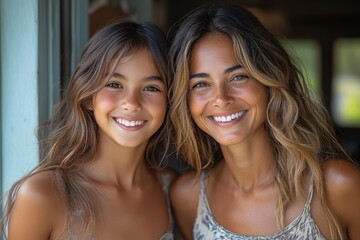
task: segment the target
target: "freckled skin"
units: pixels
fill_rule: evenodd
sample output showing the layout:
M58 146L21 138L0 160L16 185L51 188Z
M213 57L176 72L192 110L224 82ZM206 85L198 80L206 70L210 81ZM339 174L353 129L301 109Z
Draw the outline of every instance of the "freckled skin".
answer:
M160 75L153 62L152 57L148 49L144 48L134 54L121 60L115 69L115 73L106 86L98 92L94 99L92 106L95 118L100 128L100 137L117 143L122 146L134 147L142 144L146 145L149 138L159 129L163 122L166 110L166 88L163 82L159 81ZM118 123L115 119L120 118L129 121L144 121L143 124L130 128Z
M264 86L250 76L244 68L235 59L232 43L229 37L221 34L210 34L197 42L194 46L192 52L192 57L190 63L190 80L189 87L190 91L189 104L191 113L194 120L199 127L215 139L221 145L230 145L237 144L251 137L255 137L259 134L264 134L264 125L267 102L267 98ZM227 116L241 112L243 116L230 122L224 123L214 121L213 116Z
M170 222L168 210L168 203L162 185L162 177L165 173L171 181L177 176L171 169L164 169L160 171L148 168L144 155L149 139L160 128L164 121L166 111L167 89L154 63L152 56L147 48L142 48L134 54L123 58L115 68L114 74L106 84L95 96L88 109L93 112L99 131L96 153L87 163L83 164L76 170L86 177L94 193L98 193L91 201L93 210L95 214L95 225L91 233L98 239L106 239L110 240L121 239L158 239L166 232L170 230ZM44 171L34 175L25 181L18 192L9 223L9 240L39 240L58 239L67 219L65 215L66 209L64 194L60 192L56 184L55 175L52 171ZM81 231L81 218L73 217L74 221L71 227L74 235ZM137 122L135 127L120 121Z
M279 192L274 180L276 168L276 156L271 142L264 128L264 124L266 117L266 108L268 100L264 86L250 76L248 72L236 61L231 39L225 35L217 33L210 33L197 40L191 49L189 91L189 108L196 125L219 143L224 159L214 167L206 169L206 196L212 213L217 222L226 229L236 233L255 236L276 234L279 230L276 221L276 202L278 198ZM324 173L325 192L331 212L339 219L342 228L347 234L350 239L359 239L360 233L360 169L349 161L338 159L329 159L324 162L322 166ZM171 192L171 199L178 224L186 240L193 239L193 229L197 213L199 198L200 184L194 172L190 171L180 176L173 185ZM315 191L311 201L311 215L323 236L327 239L331 239L330 230L327 215L322 205L319 193ZM300 215L307 200L307 193L303 196L297 196L286 208L284 214L285 225L289 224ZM306 175L304 183L304 189L309 189L310 177ZM238 118L234 117L235 113L241 113Z

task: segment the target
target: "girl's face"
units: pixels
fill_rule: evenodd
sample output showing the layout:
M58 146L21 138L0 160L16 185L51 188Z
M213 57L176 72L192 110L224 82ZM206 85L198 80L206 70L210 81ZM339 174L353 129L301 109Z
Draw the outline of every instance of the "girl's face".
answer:
M149 50L144 47L135 53L120 60L106 85L98 92L94 98L92 106L95 118L100 130L100 142L109 140L125 147L136 147L143 144L147 144L149 139L162 125L166 113L167 89L155 65Z
M205 132L211 136L221 145L229 145L238 144L258 134L265 134L264 123L266 118L267 96L264 86L250 76L246 70L236 60L231 38L226 35L218 33L212 33L200 39L195 43L192 49L190 64L189 95L189 105L191 114L196 124Z

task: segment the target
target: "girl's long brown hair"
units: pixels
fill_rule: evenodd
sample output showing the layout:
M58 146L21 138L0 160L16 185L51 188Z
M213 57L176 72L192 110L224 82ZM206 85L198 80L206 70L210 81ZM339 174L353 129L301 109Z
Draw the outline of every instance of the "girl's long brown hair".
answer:
M18 191L25 180L40 172L53 171L59 192L63 194L66 206L66 224L59 239L65 239L71 230L72 217L74 213L80 209L83 214L83 226L82 235L89 236L94 223L94 214L92 204L94 193L87 180L79 171L82 165L92 160L97 148L98 134L98 127L91 112L87 106L97 92L106 85L106 74L113 70L117 62L122 58L132 54L144 47L150 50L155 64L167 88L169 87L169 77L166 59L167 49L167 41L160 29L149 23L137 23L130 21L117 21L102 29L91 38L85 46L80 60L71 79L62 99L58 105L53 117L49 122L45 131L49 132L48 136L42 141L43 157L39 164L28 174L16 182L10 189L7 196L4 215L2 219L1 228L4 237L5 232ZM165 158L170 143L167 132L171 123L167 116L163 125L151 138L144 155L149 167L158 167Z

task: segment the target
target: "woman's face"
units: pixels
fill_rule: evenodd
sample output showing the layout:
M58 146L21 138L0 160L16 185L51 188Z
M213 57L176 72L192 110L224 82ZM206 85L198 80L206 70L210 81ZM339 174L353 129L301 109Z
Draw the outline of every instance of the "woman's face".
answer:
M152 56L148 49L144 47L135 53L120 60L106 85L97 93L93 101L93 110L95 118L100 130L100 137L99 141L115 143L124 147L134 147L147 143L149 139L161 126L164 120L166 111L167 91L164 81L161 77L154 63Z
M218 33L211 33L198 40L194 45L192 49L190 62L189 97L189 105L191 114L198 127L211 136L221 145L230 145L237 144L254 139L251 137L260 134L265 134L264 126L264 122L266 118L267 96L264 86L259 82L251 77L248 73L235 58L232 40L226 35Z

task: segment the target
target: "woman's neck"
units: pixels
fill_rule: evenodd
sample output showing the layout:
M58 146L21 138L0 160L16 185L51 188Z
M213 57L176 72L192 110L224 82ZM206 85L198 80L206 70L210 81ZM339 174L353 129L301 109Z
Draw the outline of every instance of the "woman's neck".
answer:
M271 145L270 140L267 136L255 139L257 141L245 141L240 144L231 146L221 146L224 158L223 162L218 167L219 173L226 173L222 176L228 176L236 185L241 186L247 185L248 186L254 186L263 184L275 180L276 161L274 151Z

